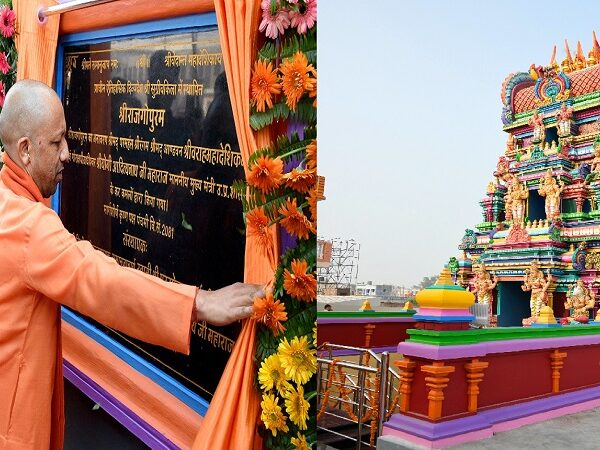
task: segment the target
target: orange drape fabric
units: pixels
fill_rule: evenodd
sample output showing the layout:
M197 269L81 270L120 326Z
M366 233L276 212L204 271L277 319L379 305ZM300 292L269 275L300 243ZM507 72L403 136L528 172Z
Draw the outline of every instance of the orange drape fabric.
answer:
M59 15L50 16L44 25L38 24L38 10L42 2L35 0L13 0L13 6L17 16L16 26L17 30L15 41L18 54L17 69L17 80L30 79L41 81L49 86L53 85L54 68L59 26ZM52 5L57 3L51 0L46 5Z
M259 412L260 401L254 381L256 370L253 361L256 342L256 324L249 319L244 325L203 422L193 447L194 450L216 449L225 450L255 449L256 428ZM247 175L249 157L258 147L268 143L268 135L255 136L249 125L250 106L249 89L252 67L255 59L258 30L261 9L259 0L215 0L215 5L222 52L239 145ZM276 262L270 259L261 252L256 242L250 235L246 238L245 281L265 284L272 280ZM278 256L279 252L276 244L273 254Z

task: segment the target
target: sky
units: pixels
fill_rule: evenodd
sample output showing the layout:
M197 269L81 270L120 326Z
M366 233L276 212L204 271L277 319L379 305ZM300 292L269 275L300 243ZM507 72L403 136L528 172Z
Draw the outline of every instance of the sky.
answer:
M358 281L411 286L419 283L423 277L438 274L450 257L459 255L458 246L465 230L483 221L479 202L484 196L499 157L504 152L507 135L502 129L500 90L502 82L509 73L527 71L532 63L544 66L549 64L553 46L557 44L557 62L565 58L564 39L568 41L573 56L580 39L586 57L592 45L592 30L600 36L600 5L592 1L573 1L567 8L563 2L481 1L425 1L380 0L369 2L354 0L320 0L318 8L318 118L319 173L325 177L325 201L319 202L318 231L319 237L353 239L360 244Z

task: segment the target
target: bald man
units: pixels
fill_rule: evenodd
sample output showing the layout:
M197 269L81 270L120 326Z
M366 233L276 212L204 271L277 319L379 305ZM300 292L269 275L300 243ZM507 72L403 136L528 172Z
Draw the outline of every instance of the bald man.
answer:
M169 283L135 270L121 267L112 259L97 251L86 241L78 241L65 229L56 213L48 207L48 199L56 190L69 156L63 107L55 92L42 83L26 80L17 83L8 91L0 117L0 138L4 146L4 166L0 172L0 449L61 449L63 445L63 387L60 336L60 304L66 305L104 324L144 341L188 354L191 320L206 321L215 325L224 325L250 316L254 297L264 295L259 286L239 283L211 292L201 290L193 286Z

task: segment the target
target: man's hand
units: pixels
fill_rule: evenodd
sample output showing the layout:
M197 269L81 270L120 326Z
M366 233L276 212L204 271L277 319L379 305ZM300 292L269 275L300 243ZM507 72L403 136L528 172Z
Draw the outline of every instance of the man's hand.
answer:
M214 325L223 326L248 317L251 315L253 302L256 297L263 297L265 294L262 286L253 284L238 283L213 291L198 290L195 301L195 308L193 318L196 322L206 321Z

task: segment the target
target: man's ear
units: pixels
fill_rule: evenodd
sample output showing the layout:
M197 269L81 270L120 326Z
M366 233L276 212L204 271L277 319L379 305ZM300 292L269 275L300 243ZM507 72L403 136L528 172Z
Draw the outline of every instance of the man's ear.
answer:
M31 154L30 156L31 142L28 137L23 137L18 140L16 145L18 158L22 164L23 167L27 167L31 162Z

